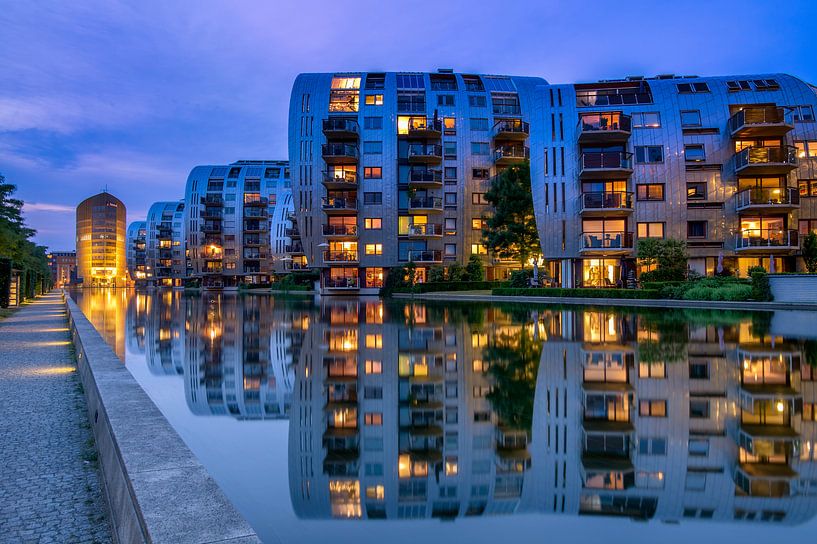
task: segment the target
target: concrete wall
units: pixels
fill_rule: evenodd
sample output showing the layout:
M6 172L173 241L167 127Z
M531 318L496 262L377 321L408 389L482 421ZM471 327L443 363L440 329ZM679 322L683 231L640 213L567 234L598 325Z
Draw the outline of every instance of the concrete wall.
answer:
M66 299L72 337L76 349L78 372L83 384L99 457L115 538L122 543L188 543L192 544L227 542L240 544L260 542L254 531L237 511L126 368L72 300Z

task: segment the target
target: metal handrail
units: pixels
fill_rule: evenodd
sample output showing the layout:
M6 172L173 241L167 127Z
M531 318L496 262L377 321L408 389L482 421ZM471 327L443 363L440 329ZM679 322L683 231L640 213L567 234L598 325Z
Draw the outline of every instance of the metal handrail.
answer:
M633 234L630 232L583 232L581 235L581 249L628 249L633 247Z
M590 169L632 169L632 153L626 152L583 152L580 157L580 162L581 170Z
M322 121L322 128L324 132L331 131L359 132L359 125L356 120L342 117L330 117Z
M437 262L442 260L442 252L439 250L408 250L408 260L416 262Z
M523 121L520 119L500 119L494 124L493 131L495 135L501 132L507 132L525 134L530 134L530 126L528 122Z
M785 204L800 205L800 197L799 190L790 187L774 188L765 188L755 187L742 190L736 194L737 208L741 208L752 205L778 205Z
M745 229L736 234L736 248L739 249L757 247L799 247L798 231L791 229Z
M336 143L328 143L322 145L322 156L339 156L357 158L358 156L358 147L352 144Z
M442 182L443 177L442 175L442 171L438 170L421 170L413 168L409 170L409 175L408 182Z
M344 251L334 251L328 250L323 252L323 260L326 262L354 262L358 261L358 252L356 251L342 250Z
M631 132L631 116L623 113L586 113L579 116L578 127L581 132L593 132L616 131Z
M333 183L358 184L357 173L356 171L345 170L342 175L333 174L328 171L323 171L323 177L325 182Z
M751 146L743 149L735 154L735 159L736 169L755 164L761 165L766 164L785 164L793 166L797 166L797 157L795 146L782 145L784 146L764 147L759 147Z
M416 197L409 200L409 209L420 208L442 209L443 205L442 198L438 197Z
M786 108L773 106L748 106L738 111L729 118L728 124L730 132L734 132L744 126L779 124L789 124L790 122Z
M581 194L581 209L619 209L624 208L633 209L633 193L624 191L613 191L611 192L590 192Z
M324 236L357 236L357 225L338 225L324 224L322 231Z
M409 157L416 156L427 156L442 157L442 146L438 144L409 144L408 155Z
M357 201L353 199L349 198L331 197L322 197L322 208L327 209L342 209L357 210Z

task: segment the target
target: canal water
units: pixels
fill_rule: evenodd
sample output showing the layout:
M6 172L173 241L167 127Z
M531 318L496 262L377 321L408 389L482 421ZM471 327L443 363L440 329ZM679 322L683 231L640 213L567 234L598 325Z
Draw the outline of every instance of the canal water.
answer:
M200 461L265 542L479 542L520 541L691 542L758 542L784 538L814 541L817 530L817 327L812 314L693 310L432 303L336 298L277 298L267 295L87 290L72 296Z

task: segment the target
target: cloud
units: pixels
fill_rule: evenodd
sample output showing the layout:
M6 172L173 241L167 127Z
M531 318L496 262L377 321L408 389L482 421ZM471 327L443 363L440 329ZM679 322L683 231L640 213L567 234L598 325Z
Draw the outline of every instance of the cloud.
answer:
M44 212L67 213L74 213L75 207L58 204L31 202L24 202L24 210L26 213L31 212Z

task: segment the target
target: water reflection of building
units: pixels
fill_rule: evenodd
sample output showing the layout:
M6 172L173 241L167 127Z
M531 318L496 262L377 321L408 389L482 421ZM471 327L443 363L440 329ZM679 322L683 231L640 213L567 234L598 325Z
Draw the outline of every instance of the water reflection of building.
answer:
M126 323L127 335L127 343L128 351L132 353L145 354L145 338L147 330L149 305L150 297L140 292L136 292L131 298L127 305L127 319Z
M663 314L632 315L594 310L541 312L524 325L498 308L471 308L467 313L427 306L385 306L379 301L328 301L321 308L321 318L308 329L296 374L293 413L290 429L290 488L294 511L302 517L391 518L448 517L532 511L679 521L686 518L800 523L812 517L817 509L815 382L813 367L803 364L800 345L764 334L761 322L739 317L716 327Z
M170 291L160 291L153 294L137 294L137 300L140 295L146 299L147 326L145 334L146 350L146 360L151 373L161 375L184 375L184 357L186 322L188 303L189 299L177 295Z
M284 418L289 415L293 385L292 366L293 357L298 356L304 314L297 309L267 296L236 296L210 294L199 297L185 298L185 317L187 330L185 336L185 392L188 405L194 414L228 414L240 419Z
M125 353L126 319L130 297L130 293L126 290L105 289L92 291L75 291L72 296L83 313L108 344L112 347L119 358L124 361Z

